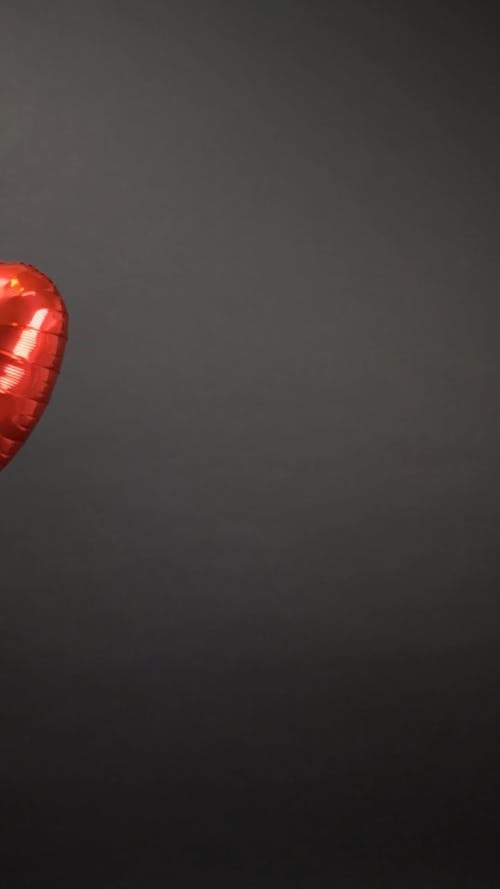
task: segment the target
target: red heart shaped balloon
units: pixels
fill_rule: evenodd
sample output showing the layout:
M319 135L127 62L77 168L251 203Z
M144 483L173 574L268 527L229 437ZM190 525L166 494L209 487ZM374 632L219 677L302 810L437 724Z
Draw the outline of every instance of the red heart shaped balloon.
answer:
M60 369L67 338L67 312L62 299L55 286L47 277L33 267L22 263L0 263L0 470L4 468L24 443L43 413L50 397Z

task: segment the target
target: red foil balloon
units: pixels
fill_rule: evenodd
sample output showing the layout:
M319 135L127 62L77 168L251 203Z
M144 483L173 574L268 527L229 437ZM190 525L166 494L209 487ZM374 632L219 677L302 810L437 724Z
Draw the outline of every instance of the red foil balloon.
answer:
M67 338L68 315L62 299L53 283L34 267L20 263L0 263L0 470L4 468L24 443L43 413L50 397L60 369Z

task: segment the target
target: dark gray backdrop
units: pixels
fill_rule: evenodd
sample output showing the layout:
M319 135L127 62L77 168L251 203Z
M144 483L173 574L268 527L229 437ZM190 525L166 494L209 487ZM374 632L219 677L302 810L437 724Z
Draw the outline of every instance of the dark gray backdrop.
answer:
M497 887L494 852L498 811L499 545L498 72L495 23L482 4L181 2L3 3L1 9L1 259L29 261L53 277L68 302L71 325L67 359L50 407L28 444L1 476L1 837L7 889L207 887Z

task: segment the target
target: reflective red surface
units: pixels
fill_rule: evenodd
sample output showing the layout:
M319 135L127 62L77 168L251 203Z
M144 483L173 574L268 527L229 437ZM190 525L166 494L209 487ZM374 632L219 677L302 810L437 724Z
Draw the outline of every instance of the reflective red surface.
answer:
M67 338L67 312L62 299L55 286L47 277L33 267L20 263L0 263L0 470L5 467L23 444L40 418L49 400L60 369Z

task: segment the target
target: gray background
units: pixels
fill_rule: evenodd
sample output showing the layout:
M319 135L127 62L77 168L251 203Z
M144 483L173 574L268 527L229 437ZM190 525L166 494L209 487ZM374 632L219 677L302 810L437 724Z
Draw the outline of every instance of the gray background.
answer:
M498 94L497 26L483 4L171 2L3 3L1 7L1 259L31 262L53 278L67 300L71 325L65 366L48 411L26 446L1 476L0 834L7 889L207 887L497 887L494 854L498 814L499 536Z

